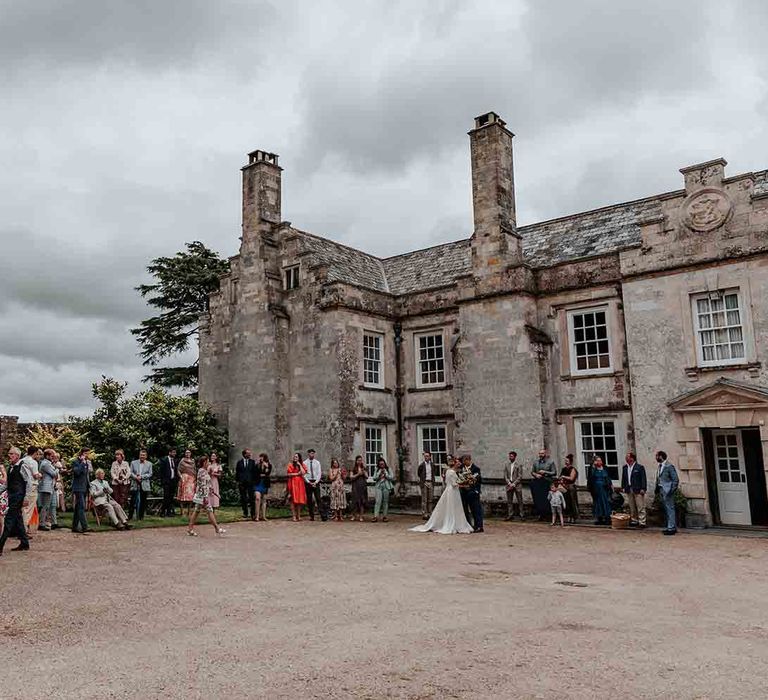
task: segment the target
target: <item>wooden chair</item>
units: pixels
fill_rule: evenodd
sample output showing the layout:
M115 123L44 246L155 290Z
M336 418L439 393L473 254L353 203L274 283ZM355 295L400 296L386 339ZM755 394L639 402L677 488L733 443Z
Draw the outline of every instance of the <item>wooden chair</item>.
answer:
M92 496L89 493L87 504L87 511L90 511L93 515L96 521L97 526L100 526L100 516L97 508L94 504Z

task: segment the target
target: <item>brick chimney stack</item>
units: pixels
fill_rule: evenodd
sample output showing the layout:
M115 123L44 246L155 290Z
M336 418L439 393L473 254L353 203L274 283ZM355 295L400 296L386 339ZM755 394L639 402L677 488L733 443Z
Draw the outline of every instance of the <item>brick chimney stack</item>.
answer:
M278 155L261 150L256 150L248 154L249 160L248 164L241 169L243 174L242 191L242 234L244 243L259 231L267 230L281 222L281 169L278 164Z
M474 222L474 232L472 238L473 273L482 277L522 262L520 239L516 231L516 226L512 139L514 135L507 129L504 121L493 111L475 118L475 128L469 132L470 139Z

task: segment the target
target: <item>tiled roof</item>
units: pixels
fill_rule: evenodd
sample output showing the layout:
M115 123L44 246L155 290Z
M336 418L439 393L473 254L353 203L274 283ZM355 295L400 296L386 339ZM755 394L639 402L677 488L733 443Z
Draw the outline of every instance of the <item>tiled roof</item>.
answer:
M300 232L305 250L314 254L313 262L328 265L328 280L346 282L367 288L399 295L432 289L452 284L459 277L471 272L471 252L469 239L457 241L382 259L317 236ZM660 198L652 197L517 228L522 238L524 260L534 268L547 267L582 258L614 252L640 243L640 221L662 214ZM754 194L768 194L768 170L755 173Z

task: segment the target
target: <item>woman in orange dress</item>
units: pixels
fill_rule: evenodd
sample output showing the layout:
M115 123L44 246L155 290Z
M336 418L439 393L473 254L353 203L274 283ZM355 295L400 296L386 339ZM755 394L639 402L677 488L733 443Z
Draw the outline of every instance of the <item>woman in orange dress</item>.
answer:
M287 491L290 502L293 522L300 521L301 506L307 503L304 475L307 471L303 464L301 453L295 453L292 460L287 466Z

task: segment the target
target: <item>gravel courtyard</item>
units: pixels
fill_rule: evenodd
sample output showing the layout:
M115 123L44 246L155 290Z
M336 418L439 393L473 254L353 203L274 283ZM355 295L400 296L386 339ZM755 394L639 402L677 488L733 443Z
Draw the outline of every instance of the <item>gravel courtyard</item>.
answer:
M666 538L657 532L633 533L491 522L486 534L448 537L405 532L414 519L397 518L386 524L277 522L232 524L224 538L216 539L209 525L194 540L180 528L73 536L69 532L37 535L28 554L7 551L0 559L1 698L298 698L315 697L406 698L765 698L768 673L767 540L695 534Z

